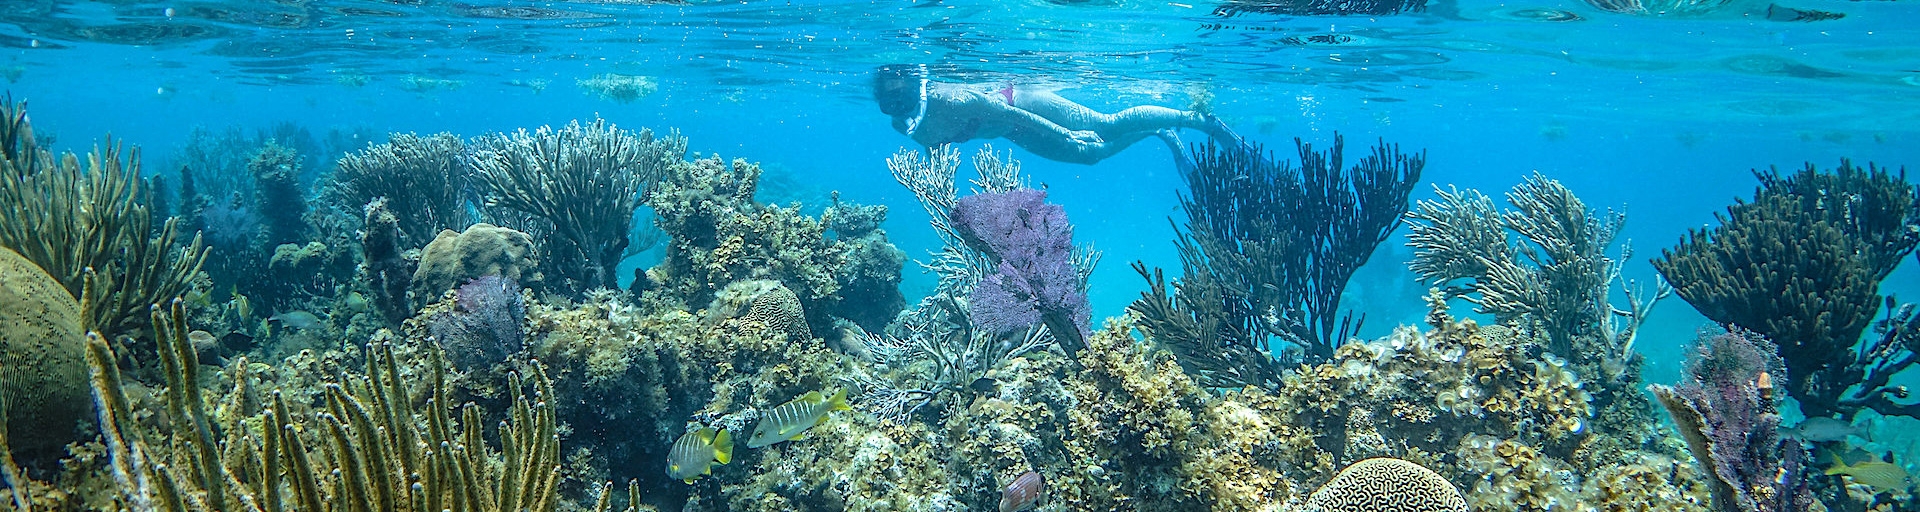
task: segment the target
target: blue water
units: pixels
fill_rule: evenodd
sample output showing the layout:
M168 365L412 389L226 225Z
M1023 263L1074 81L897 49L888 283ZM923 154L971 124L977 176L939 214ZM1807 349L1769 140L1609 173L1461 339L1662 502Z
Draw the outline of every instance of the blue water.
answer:
M889 176L882 160L911 141L892 130L869 98L870 70L887 63L929 63L946 79L1056 85L1064 96L1108 112L1140 103L1186 108L1197 89L1211 93L1213 108L1242 135L1291 155L1293 136L1324 144L1339 130L1355 148L1377 138L1428 151L1429 163L1415 198L1432 197L1431 183L1500 193L1535 170L1562 181L1595 208L1625 208L1635 255L1628 276L1651 279L1648 259L1756 188L1750 169L1857 161L1920 166L1920 30L1913 1L1782 0L1792 7L1844 12L1844 19L1816 22L1768 22L1758 6L1735 5L1712 17L1677 19L1611 14L1577 1L1435 2L1427 12L1385 17L1212 16L1210 2L861 2L749 1L629 5L591 2L234 2L11 2L0 3L0 61L13 96L30 101L35 128L76 152L108 133L144 149L148 172L167 170L192 127L260 129L288 120L315 132L453 132L467 136L601 116L627 128L679 129L697 152L756 160L801 188L763 191L762 199L818 202L834 189L846 200L891 206L887 229L894 242L916 257L939 245L913 197ZM1094 166L1048 162L1000 141L1076 223L1076 240L1105 252L1091 291L1096 318L1118 314L1144 287L1129 262L1178 268L1169 223L1181 185L1167 150L1150 140ZM1365 337L1420 319L1422 286L1411 284L1403 235L1395 235L1356 278L1347 303L1369 314ZM1706 321L1677 297L1662 304L1638 344L1650 357L1649 382L1668 382L1677 376L1679 345ZM659 91L625 105L584 92L575 82L605 72L655 77ZM1920 272L1908 260L1881 291L1920 298ZM908 297L928 292L934 280L908 266ZM1342 44L1290 44L1287 39L1332 34L1350 37ZM419 78L455 81L458 86L422 89ZM1552 11L1579 17L1553 22L1529 14ZM649 254L627 264L650 265Z

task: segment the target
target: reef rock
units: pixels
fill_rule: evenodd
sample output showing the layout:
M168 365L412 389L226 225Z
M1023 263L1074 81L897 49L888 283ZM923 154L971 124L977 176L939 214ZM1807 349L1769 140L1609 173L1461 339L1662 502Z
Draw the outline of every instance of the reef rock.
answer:
M541 280L537 271L538 253L531 237L527 233L479 222L459 233L444 229L422 251L418 267L413 276L411 286L416 303L429 303L435 301L447 290L476 278L491 275L502 276L527 287Z
M78 438L78 427L90 416L92 403L83 351L84 341L79 304L52 276L14 251L0 247L0 392L6 406L6 426L13 449L22 454L53 451Z

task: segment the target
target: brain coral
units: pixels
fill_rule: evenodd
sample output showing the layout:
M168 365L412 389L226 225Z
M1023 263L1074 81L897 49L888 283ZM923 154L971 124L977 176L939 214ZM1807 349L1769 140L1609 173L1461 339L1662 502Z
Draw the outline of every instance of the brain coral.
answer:
M537 273L538 255L531 236L523 232L479 222L459 233L444 229L422 250L418 268L413 276L411 286L416 302L429 303L436 301L447 291L458 285L479 277L497 275L508 278L523 285L539 281Z
M1466 503L1455 487L1438 474L1422 466L1401 459L1382 457L1360 461L1343 470L1332 480L1311 495L1306 510L1333 512L1464 512L1468 510Z
M769 334L784 334L794 341L803 341L812 337L800 300L794 292L779 281L771 280L748 280L731 283L718 294L709 309L716 321L725 318L739 318L764 327Z
M14 448L23 452L53 451L78 438L76 429L90 413L92 404L83 352L84 345L79 304L56 280L33 263L11 250L0 248L0 382L0 399L6 400L6 425Z

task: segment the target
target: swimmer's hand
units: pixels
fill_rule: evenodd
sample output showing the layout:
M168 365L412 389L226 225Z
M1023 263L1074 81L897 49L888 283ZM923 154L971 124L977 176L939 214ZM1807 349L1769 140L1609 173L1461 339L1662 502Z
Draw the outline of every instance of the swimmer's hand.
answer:
M1086 143L1103 143L1104 141L1096 132L1087 130L1074 130L1069 132L1069 136L1077 142Z

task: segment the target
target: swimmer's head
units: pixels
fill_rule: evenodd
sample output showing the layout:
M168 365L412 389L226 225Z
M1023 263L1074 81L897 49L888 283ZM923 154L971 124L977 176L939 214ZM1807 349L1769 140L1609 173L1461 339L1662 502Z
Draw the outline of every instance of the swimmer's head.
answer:
M922 65L895 64L882 66L876 70L873 93L876 103L882 112L890 116L901 117L914 115L919 106L921 95L922 80L926 78L926 68Z

